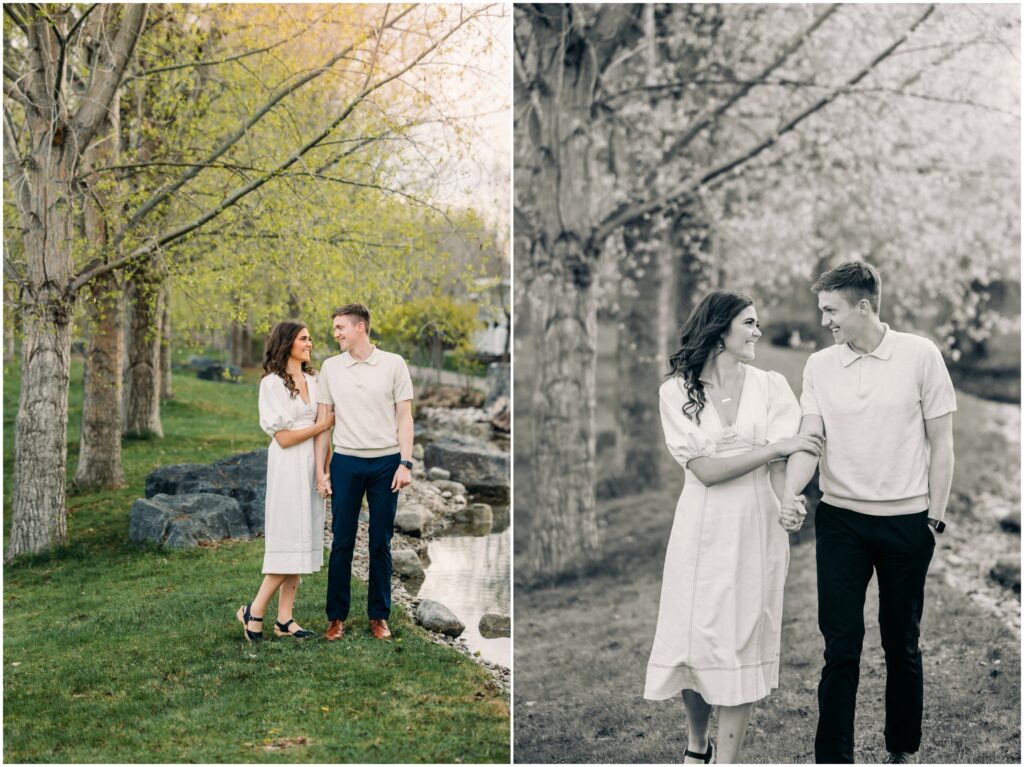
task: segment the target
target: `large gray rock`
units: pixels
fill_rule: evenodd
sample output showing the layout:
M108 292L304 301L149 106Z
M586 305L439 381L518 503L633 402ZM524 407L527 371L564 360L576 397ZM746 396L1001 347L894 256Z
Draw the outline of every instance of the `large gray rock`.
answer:
M423 537L430 532L433 522L433 517L429 511L417 505L410 504L396 512L394 526L396 531L416 537Z
M989 574L992 579L1013 590L1019 593L1021 588L1021 563L1018 555L1007 555L998 558L990 570Z
M177 495L158 494L148 499L135 500L129 515L129 538L134 542L141 543L151 541L172 548L187 548L196 546L199 541L215 541L230 538L251 538L252 534L238 502L231 498L221 495L201 493Z
M457 511L454 517L454 521L457 525L469 528L468 534L475 535L483 535L491 532L494 520L492 508L486 504L475 503Z
M417 623L430 630L445 634L452 637L458 637L465 630L465 626L454 613L442 604L436 601L424 599L420 603L416 610L415 616Z
M489 638L509 637L511 634L511 619L508 615L493 613L487 613L482 616L479 622L479 630L482 637Z
M455 436L444 438L429 444L425 449L424 462L428 468L435 466L443 466L451 473L451 480L464 484L468 492L485 500L502 503L509 499L509 455L494 449L483 443Z
M434 466L429 469L427 473L428 478L432 481L450 481L451 473L447 470L438 466Z
M394 572L402 577L415 580L425 578L425 573L419 557L416 552L410 549L401 549L392 551L392 564Z
M266 490L267 450L258 450L229 457L209 465L193 464L167 465L157 468L146 477L145 494L148 499L158 494L175 495L197 493L216 494L234 498L240 505L251 533L258 535L264 532Z

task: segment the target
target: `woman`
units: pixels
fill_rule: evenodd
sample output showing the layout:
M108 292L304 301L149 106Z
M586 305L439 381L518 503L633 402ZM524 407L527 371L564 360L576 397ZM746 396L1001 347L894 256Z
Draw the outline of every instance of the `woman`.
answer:
M761 334L751 298L734 292L715 291L704 297L681 328L680 349L670 359L671 373L660 389L660 410L666 442L674 458L685 468L685 484L678 502L667 551L656 635L647 671L645 699L663 700L682 695L688 723L688 743L683 763L709 763L715 750L707 728L712 706L719 706L719 762L735 764L753 704L777 687L783 591L789 560L788 537L778 522L787 456L797 451L821 453L821 437L797 435L800 416L798 402L782 375L749 366Z
M256 597L252 602L239 608L237 618L243 625L245 638L249 641L262 639L263 615L274 592L279 590L278 611L274 635L304 638L314 635L295 622L292 615L300 574L318 572L323 562L324 502L315 485L313 437L334 426L333 412L317 422L316 378L310 363L312 344L307 325L294 321L285 321L274 327L266 344L259 394L260 426L273 438L268 451L265 520L265 553L262 571L265 575Z

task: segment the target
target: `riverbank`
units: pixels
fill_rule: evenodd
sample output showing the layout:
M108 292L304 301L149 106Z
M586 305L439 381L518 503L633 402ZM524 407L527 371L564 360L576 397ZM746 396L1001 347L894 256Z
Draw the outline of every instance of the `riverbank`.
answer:
M509 709L500 684L483 668L453 648L440 646L398 603L391 621L397 641L385 644L369 638L365 609L365 584L355 580L353 613L343 641L270 639L256 646L245 643L233 612L251 598L260 580L263 541L218 543L180 552L139 548L127 543L128 508L143 492L144 477L155 465L210 461L267 445L256 422L256 383L228 384L177 376L174 400L163 404L165 440L124 441L125 489L91 492L69 489L69 545L50 555L25 559L4 568L4 758L13 762L507 762L509 758ZM295 611L296 621L319 634L322 630L326 570L303 578ZM5 368L5 476L13 470L13 421L18 399L18 370ZM74 362L71 394L70 469L76 464L81 406L81 363ZM270 638L275 609L273 601L265 624ZM5 483L5 507L9 510L11 482Z

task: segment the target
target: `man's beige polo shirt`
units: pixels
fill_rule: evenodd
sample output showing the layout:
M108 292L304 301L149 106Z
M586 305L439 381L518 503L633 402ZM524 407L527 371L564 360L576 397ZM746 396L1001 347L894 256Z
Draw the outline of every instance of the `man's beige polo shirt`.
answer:
M318 385L319 404L335 405L336 424L333 433L334 452L346 455L371 458L399 453L396 403L413 399L413 387L407 365L401 356L374 348L367 360L358 361L348 352L326 359L321 368Z
M956 411L955 391L939 350L931 340L909 333L896 332L884 324L885 332L878 347L866 355L854 351L844 343L811 354L804 369L801 405L802 415L820 415L824 421L826 441L820 461L820 483L825 503L867 514L887 516L921 512L928 508L928 471L930 451L923 422Z

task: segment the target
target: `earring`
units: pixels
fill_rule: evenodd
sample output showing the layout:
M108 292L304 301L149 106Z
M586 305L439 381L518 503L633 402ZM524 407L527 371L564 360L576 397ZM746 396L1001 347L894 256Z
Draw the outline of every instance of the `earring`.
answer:
M724 351L725 346L723 341L719 340L717 343L716 347L716 351L720 352Z

